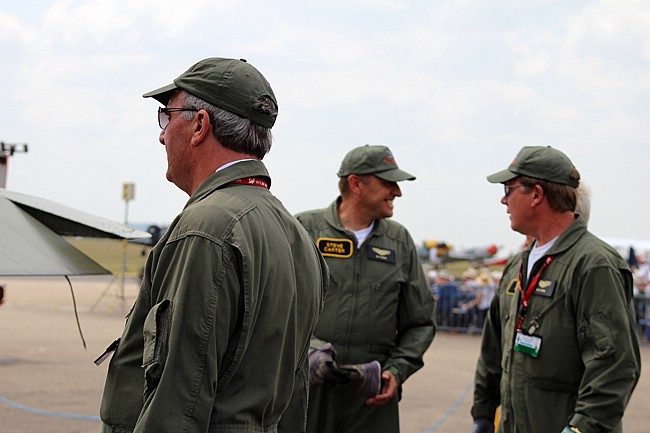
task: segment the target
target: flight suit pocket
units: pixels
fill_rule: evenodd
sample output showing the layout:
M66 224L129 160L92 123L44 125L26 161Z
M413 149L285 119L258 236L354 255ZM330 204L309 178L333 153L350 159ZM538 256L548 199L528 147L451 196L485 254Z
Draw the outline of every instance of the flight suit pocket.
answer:
M145 396L151 393L158 383L164 369L165 360L167 355L169 329L171 324L171 300L164 300L152 308L149 312L145 320L143 331L144 346L143 353L143 365L145 377Z
M615 341L609 323L605 314L600 311L590 317L587 317L579 323L579 337L582 344L592 348L594 359L602 359L612 355L615 351Z

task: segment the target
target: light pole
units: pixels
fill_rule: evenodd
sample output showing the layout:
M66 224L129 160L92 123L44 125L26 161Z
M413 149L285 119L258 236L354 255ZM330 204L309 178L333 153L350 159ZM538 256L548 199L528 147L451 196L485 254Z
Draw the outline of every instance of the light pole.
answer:
M28 146L26 143L18 144L10 143L6 143L0 140L0 188L6 188L7 177L8 167L8 163L9 157L13 156L16 152L21 153L26 153L28 150Z
M120 297L123 304L123 310L125 303L125 278L127 258L127 248L128 242L125 238L122 241L122 260L120 278ZM135 184L130 182L124 182L123 185L123 191L122 196L125 203L124 225L128 225L128 208L129 202L135 198Z

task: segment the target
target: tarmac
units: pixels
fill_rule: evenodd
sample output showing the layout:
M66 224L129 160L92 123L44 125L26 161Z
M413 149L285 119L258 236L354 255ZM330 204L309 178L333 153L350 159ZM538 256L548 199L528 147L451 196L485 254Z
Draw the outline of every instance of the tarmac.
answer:
M0 306L0 433L50 432L55 433L95 433L99 431L98 413L108 362L98 367L92 362L122 331L125 316L134 300L138 287L133 280L122 281L109 277L70 277L85 348L77 325L70 286L65 278L2 278L0 282L5 285L5 303ZM425 355L425 366L405 383L400 409L402 433L451 433L471 431L472 380L480 343L480 335L460 333L439 332ZM650 345L644 341L642 345L642 375L623 419L625 433L648 433L650 417Z

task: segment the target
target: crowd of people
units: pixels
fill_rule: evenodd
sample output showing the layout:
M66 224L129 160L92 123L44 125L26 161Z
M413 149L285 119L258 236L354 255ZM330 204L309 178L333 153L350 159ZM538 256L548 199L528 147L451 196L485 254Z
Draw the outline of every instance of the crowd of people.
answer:
M648 340L650 340L650 252L635 255L634 263L630 265L633 275L634 306L636 317L640 332Z
M471 265L458 276L438 265L433 267L426 264L424 268L436 305L436 322L441 330L451 328L472 333L480 333L490 304L501 279L503 272L478 265ZM633 274L633 289L636 320L640 334L650 341L650 273L649 252L644 252L635 256L635 261L630 267ZM526 241L522 247L530 246Z
M430 270L426 273L436 305L436 323L441 329L452 328L466 330L471 333L480 333L484 323L489 307L501 278L501 272L484 267L469 266L458 279L447 269Z
M436 322L440 330L465 331L469 333L480 333L482 329L489 307L502 276L502 272L496 269L492 269L473 263L459 275L454 274L437 263L428 263L423 266L436 304ZM639 334L650 341L650 252L643 252L634 256L634 260L628 259L633 276L634 311ZM528 236L522 245L522 251L531 245L532 240Z

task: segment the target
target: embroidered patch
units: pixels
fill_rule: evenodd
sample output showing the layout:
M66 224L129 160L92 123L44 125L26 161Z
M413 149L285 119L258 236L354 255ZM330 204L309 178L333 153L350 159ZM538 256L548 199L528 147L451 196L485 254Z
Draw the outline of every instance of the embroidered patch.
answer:
M373 260L385 262L393 264L396 262L396 255L394 250L392 250L376 246L368 245L368 259Z
M506 292L505 290L506 295L511 295L509 296L515 295L516 292L518 287L518 278L517 280L516 278L512 280L507 287Z
M552 297L553 294L556 287L557 282L554 280L540 280L533 294L545 297Z
M319 238L316 243L321 254L325 257L348 258L352 256L353 250L353 241L349 239Z

